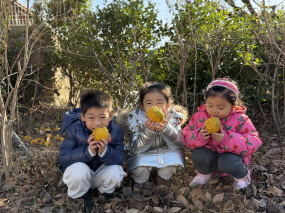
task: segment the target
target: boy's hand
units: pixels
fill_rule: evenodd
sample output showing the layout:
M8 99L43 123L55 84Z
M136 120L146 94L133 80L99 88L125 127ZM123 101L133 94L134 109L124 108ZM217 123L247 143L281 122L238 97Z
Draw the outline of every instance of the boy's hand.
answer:
M91 134L88 138L87 143L88 141L90 151L94 154L98 153L97 152L97 145L98 141L94 141L94 136Z
M221 126L220 133L212 133L211 135L213 139L219 142L223 140L224 136L224 133L222 128Z
M210 134L207 129L206 130L204 125L200 131L200 133L203 139L207 139L210 138L211 135Z
M109 133L109 137L108 140L107 140L103 138L102 137L102 141L96 141L98 142L97 146L99 155L100 154L102 154L105 150L109 141L111 141L111 136Z
M154 121L150 118L149 117L146 121L145 125L146 127L147 128L152 131L155 131L155 122L152 122Z

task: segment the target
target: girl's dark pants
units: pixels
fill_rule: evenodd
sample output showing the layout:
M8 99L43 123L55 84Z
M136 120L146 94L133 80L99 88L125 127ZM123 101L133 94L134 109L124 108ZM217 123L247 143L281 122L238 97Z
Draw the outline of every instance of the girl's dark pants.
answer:
M241 156L237 155L233 153L225 152L227 153L220 153L214 152L209 149L204 147L201 147L194 150L191 157L194 164L198 172L205 175L210 174L214 171L228 174L235 178L242 178L246 176L248 172L248 171L242 160Z

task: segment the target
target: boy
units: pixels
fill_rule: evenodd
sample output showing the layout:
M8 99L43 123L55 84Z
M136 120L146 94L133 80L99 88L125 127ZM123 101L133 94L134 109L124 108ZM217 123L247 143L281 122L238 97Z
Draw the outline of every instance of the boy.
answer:
M116 187L120 186L122 180L126 175L122 167L124 160L124 147L123 142L124 134L122 129L114 122L112 108L113 100L111 96L105 92L87 89L81 96L80 103L81 114L79 119L78 109L71 110L66 115L60 130L64 135L65 139L61 145L58 158L60 165L60 169L63 173L63 181L68 187L68 196L72 198L83 198L87 208L91 211L93 207L90 197L90 189L96 189L110 199ZM110 132L108 141L102 138L101 141L93 141L94 137L91 132L96 128L105 126Z

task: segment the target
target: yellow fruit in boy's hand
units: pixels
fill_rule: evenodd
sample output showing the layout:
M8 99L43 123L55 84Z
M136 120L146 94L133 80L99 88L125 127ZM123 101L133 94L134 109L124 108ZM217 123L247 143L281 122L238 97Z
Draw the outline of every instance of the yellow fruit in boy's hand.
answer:
M147 113L147 117L152 119L155 122L160 122L164 120L164 113L161 108L157 106L154 106L148 109L146 115Z
M101 141L102 138L106 139L107 141L109 137L109 132L107 128L105 127L99 127L101 128L96 128L92 133L93 137L94 135L94 140L97 141Z
M215 117L210 117L210 118L206 120L205 125L205 129L207 129L210 134L213 133L215 133L219 132L219 131L221 127L221 123L219 118Z

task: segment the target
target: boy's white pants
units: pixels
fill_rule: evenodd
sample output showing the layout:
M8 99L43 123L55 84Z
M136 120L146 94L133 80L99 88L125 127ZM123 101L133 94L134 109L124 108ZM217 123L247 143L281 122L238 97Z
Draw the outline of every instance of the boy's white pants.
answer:
M67 193L69 197L74 199L80 197L86 193L90 188L93 189L97 188L99 192L104 193L114 193L115 187L119 187L123 179L127 174L123 170L122 166L116 165L106 165L104 164L100 166L96 172L92 171L89 166L81 162L77 162L67 167L63 175L63 182L67 185L68 189Z

